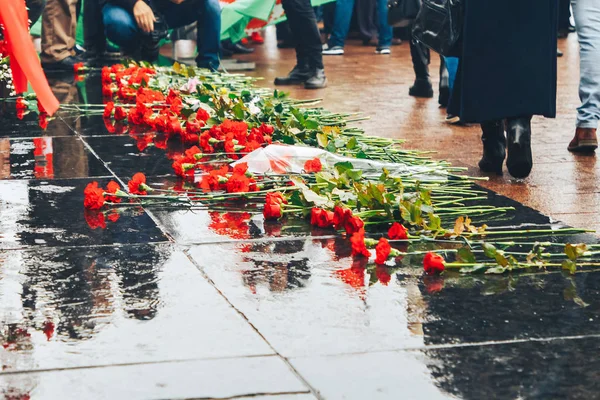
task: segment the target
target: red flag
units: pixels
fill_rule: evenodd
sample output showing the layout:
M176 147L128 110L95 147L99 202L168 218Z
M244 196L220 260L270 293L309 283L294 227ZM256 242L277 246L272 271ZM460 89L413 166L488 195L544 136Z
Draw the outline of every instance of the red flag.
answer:
M39 100L46 112L51 115L58 109L59 103L50 88L41 66L29 34L28 27L28 16L24 0L0 0L0 22L4 27L4 33L10 58L14 84L18 94L27 91L27 82L29 81Z

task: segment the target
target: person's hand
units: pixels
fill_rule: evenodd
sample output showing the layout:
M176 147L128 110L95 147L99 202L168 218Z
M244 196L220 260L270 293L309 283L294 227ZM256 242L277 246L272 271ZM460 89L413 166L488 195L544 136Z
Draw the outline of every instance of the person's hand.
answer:
M186 0L169 0L173 3L178 5L184 2Z
M143 32L149 33L154 30L154 23L156 19L152 10L144 1L138 0L135 4L133 9L133 13L138 26Z

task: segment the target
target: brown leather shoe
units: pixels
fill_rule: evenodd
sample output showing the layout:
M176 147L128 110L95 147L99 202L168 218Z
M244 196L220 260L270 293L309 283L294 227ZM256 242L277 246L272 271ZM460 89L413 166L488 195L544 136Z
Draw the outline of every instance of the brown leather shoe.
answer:
M598 148L598 142L596 133L596 129L592 128L579 128L579 126L576 130L575 136L568 146L568 150L574 152L592 152Z

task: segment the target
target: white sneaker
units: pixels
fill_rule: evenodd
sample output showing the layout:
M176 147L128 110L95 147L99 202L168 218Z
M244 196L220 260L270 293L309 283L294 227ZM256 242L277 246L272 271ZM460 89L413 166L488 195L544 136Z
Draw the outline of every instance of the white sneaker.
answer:
M382 54L387 55L391 54L391 52L390 48L386 47L382 47L384 48L377 48L376 50L376 54Z
M322 51L322 54L325 55L343 55L344 53L344 48L340 46L334 46L332 47Z

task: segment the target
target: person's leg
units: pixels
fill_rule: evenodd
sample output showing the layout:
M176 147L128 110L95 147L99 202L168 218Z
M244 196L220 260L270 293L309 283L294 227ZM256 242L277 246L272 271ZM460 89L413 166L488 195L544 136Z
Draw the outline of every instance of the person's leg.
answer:
M360 35L364 43L368 44L370 40L375 38L377 29L377 17L378 15L377 4L379 0L356 0L355 9L357 22Z
M411 39L410 44L410 49L413 66L416 78L414 85L410 88L409 95L416 97L422 97L429 98L433 97L433 89L431 84L429 72L430 52L428 48L414 39Z
M596 131L600 117L600 58L597 51L600 46L600 3L596 0L572 0L576 27L580 48L580 80L579 93L581 105L577 110L577 131L574 139L569 146L569 150L581 151L594 150L597 146Z
M46 2L45 0L26 0L26 5L28 9L28 15L30 22L31 20L31 25L35 24L38 20L42 14L42 13L45 8Z
M48 0L42 16L41 61L46 64L58 63L70 56L74 56L76 17L76 10L77 0Z
M83 6L84 46L87 52L102 56L106 48L106 41L102 19L100 1L98 0L85 0Z
M354 4L354 0L337 0L336 4L334 22L331 35L328 42L328 48L339 47L344 47L345 41L349 31L351 22Z
M325 76L321 48L320 36L314 12L312 8L310 0L282 0L282 4L287 17L292 35L297 39L298 43L296 48L297 58L297 65L289 76L285 78L276 78L275 84L287 84L304 82L306 88L321 88L326 86L327 80ZM291 76L296 72L296 76Z
M221 9L218 0L188 0L178 5L174 4L168 4L162 9L166 21L169 28L176 28L184 26L197 21L197 38L198 56L196 60L198 66L216 70L219 66L220 37L221 23Z
M134 53L139 44L141 32L132 14L123 8L110 4L106 4L102 10L102 15L106 38L121 48L127 55Z
M377 0L377 4L379 32L379 38L378 47L379 49L390 48L392 44L393 34L393 29L388 23L388 0Z
M219 56L220 43L221 23L221 9L218 0L204 0L204 8L200 17L198 20L197 37L198 55L196 61L198 66L215 70L219 68L220 63Z

